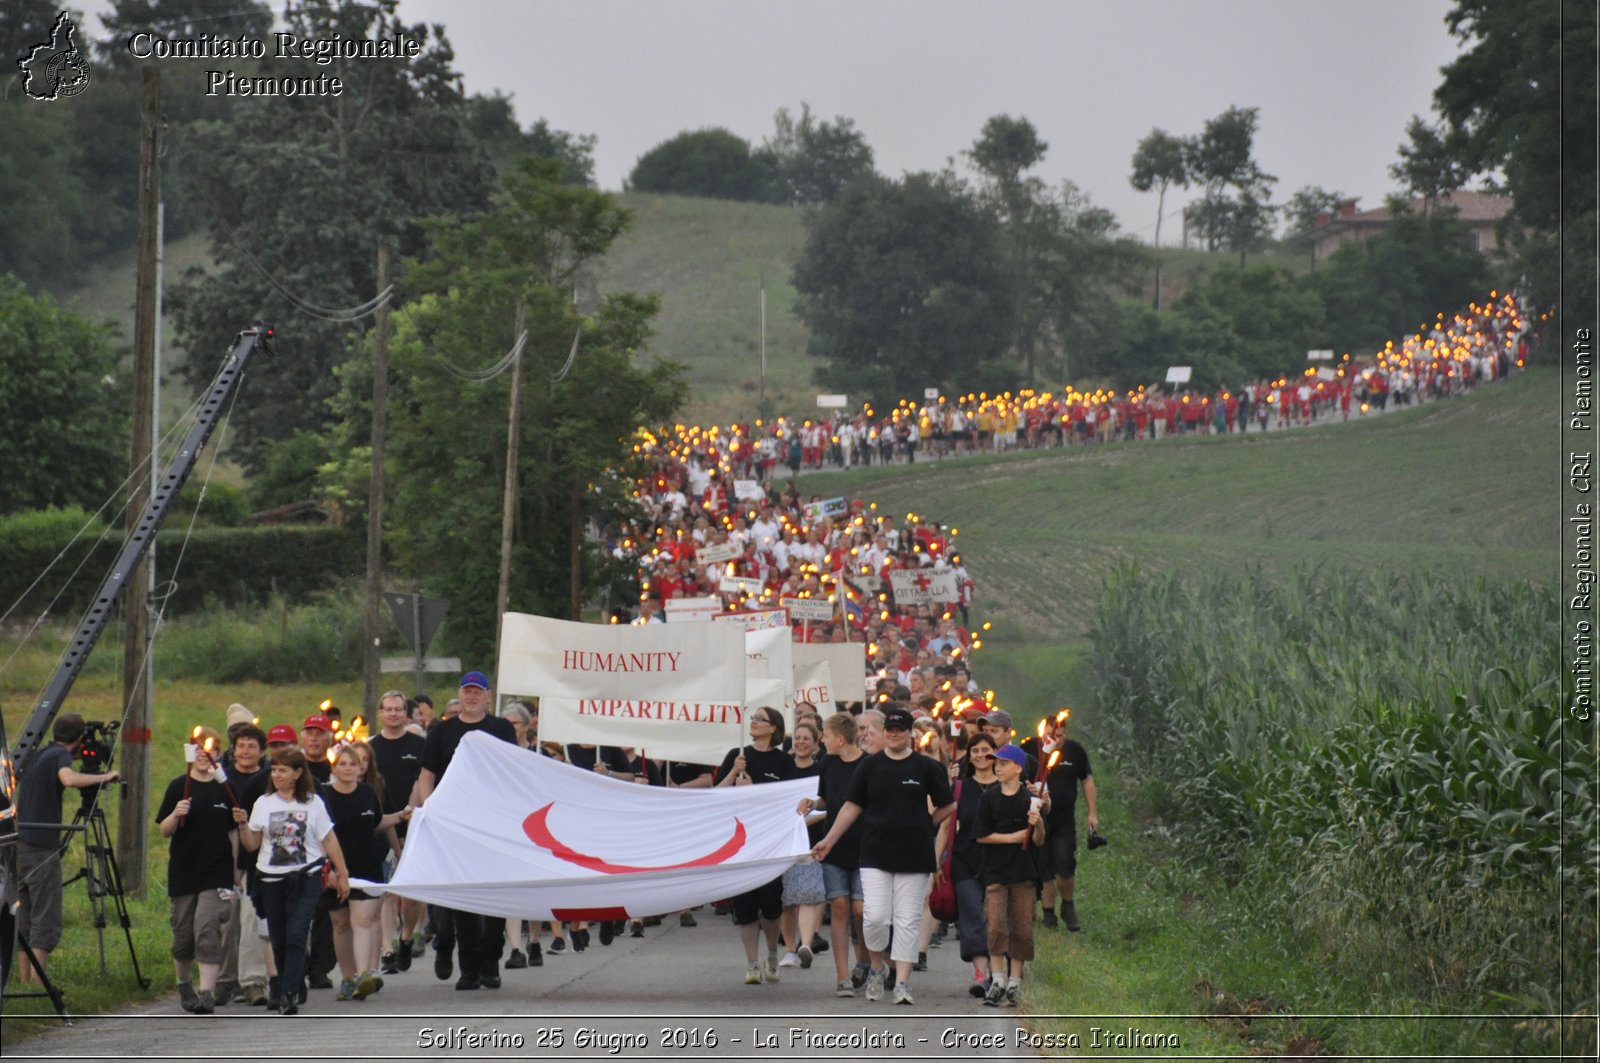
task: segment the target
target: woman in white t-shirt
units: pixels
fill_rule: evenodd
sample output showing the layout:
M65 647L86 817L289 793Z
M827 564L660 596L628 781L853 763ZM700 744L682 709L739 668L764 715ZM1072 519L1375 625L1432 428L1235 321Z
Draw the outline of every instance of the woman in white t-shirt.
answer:
M273 789L258 799L240 833L246 849L259 852L257 865L261 912L266 921L278 973L270 982L269 1009L275 1005L284 1015L294 1015L303 999L306 945L323 885L323 866L331 864L335 871L334 885L341 900L349 896L349 872L327 809L316 794L302 749L290 746L272 752L270 778Z

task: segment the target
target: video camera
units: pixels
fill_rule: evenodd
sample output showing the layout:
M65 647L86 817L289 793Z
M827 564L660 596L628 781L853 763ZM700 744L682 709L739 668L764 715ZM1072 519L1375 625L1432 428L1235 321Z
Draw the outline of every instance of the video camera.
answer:
M84 732L79 742L78 753L80 770L86 774L100 774L108 771L113 756L115 737L121 725L120 721L86 721ZM87 805L98 792L100 785L80 788L81 798Z

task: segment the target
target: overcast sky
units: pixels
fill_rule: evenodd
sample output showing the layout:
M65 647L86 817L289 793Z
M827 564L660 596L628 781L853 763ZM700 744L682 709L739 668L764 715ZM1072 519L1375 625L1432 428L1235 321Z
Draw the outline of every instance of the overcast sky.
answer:
M1029 118L1050 147L1038 174L1053 184L1070 179L1118 216L1126 231L1148 240L1154 227L1156 195L1133 192L1127 180L1135 145L1156 126L1176 135L1198 134L1206 120L1234 105L1260 108L1256 162L1279 179L1273 201L1281 204L1306 184L1343 192L1372 207L1397 188L1387 172L1412 114L1428 115L1440 69L1460 52L1443 23L1448 0L791 0L400 0L405 20L444 23L468 92L511 94L524 127L544 116L555 128L597 136L596 171L602 188L617 191L640 155L682 130L722 126L757 145L772 132L774 111L807 102L821 118L851 117L874 150L877 169L889 175L940 168L973 143L986 119L1001 113ZM1179 191L1169 204L1163 243L1178 236L1175 212L1189 196ZM91 14L108 7L107 0L86 0Z
M1155 220L1155 195L1133 192L1127 178L1135 146L1154 126L1186 136L1232 105L1260 108L1257 163L1276 177L1275 203L1310 183L1360 197L1368 208L1396 189L1387 172L1412 114L1428 115L1440 68L1459 53L1443 22L1450 0L809 0L780 3L757 0L401 0L404 18L444 23L469 91L511 93L524 126L543 116L556 128L597 135L596 168L601 187L617 190L641 153L683 129L722 126L756 144L771 133L775 109L807 102L820 117L850 116L874 150L876 167L888 175L940 167L972 143L988 116L1027 116L1050 146L1039 174L1052 183L1069 178L1118 215L1125 229L1148 240Z

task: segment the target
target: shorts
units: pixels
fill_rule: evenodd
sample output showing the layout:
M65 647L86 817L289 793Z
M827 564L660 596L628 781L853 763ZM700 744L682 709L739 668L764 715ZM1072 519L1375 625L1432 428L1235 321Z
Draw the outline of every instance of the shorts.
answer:
M784 907L822 903L826 898L825 881L821 863L814 860L793 865L782 875L782 899Z
M17 868L20 905L18 910L17 931L33 949L42 952L52 952L59 944L63 933L62 904L63 885L60 849L17 842Z
M204 964L220 964L223 958L224 936L230 925L234 890L214 888L171 898L172 958L181 962L196 960Z
M830 901L847 897L854 901L862 901L864 897L860 868L846 868L823 862L821 866L823 874L826 899Z
M751 890L736 896L732 899L731 906L735 925L743 926L755 923L760 919L775 923L781 917L783 905L782 890L782 877L780 876Z
M1050 832L1048 844L1055 877L1074 878L1076 868L1076 843L1075 824L1059 829L1055 829Z

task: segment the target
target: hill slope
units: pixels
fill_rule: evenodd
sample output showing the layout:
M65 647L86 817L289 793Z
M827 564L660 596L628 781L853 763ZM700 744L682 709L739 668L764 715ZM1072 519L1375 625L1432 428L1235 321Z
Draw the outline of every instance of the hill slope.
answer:
M1165 572L1261 564L1270 571L1300 562L1383 570L1460 571L1553 584L1559 560L1559 522L1555 510L1560 484L1557 373L1543 368L1457 399L1365 421L1262 436L1206 437L1041 452L807 477L805 493L860 495L900 518L912 511L955 525L978 587L978 613L995 621L1008 640L1059 642L1085 635L1105 573L1122 560Z

